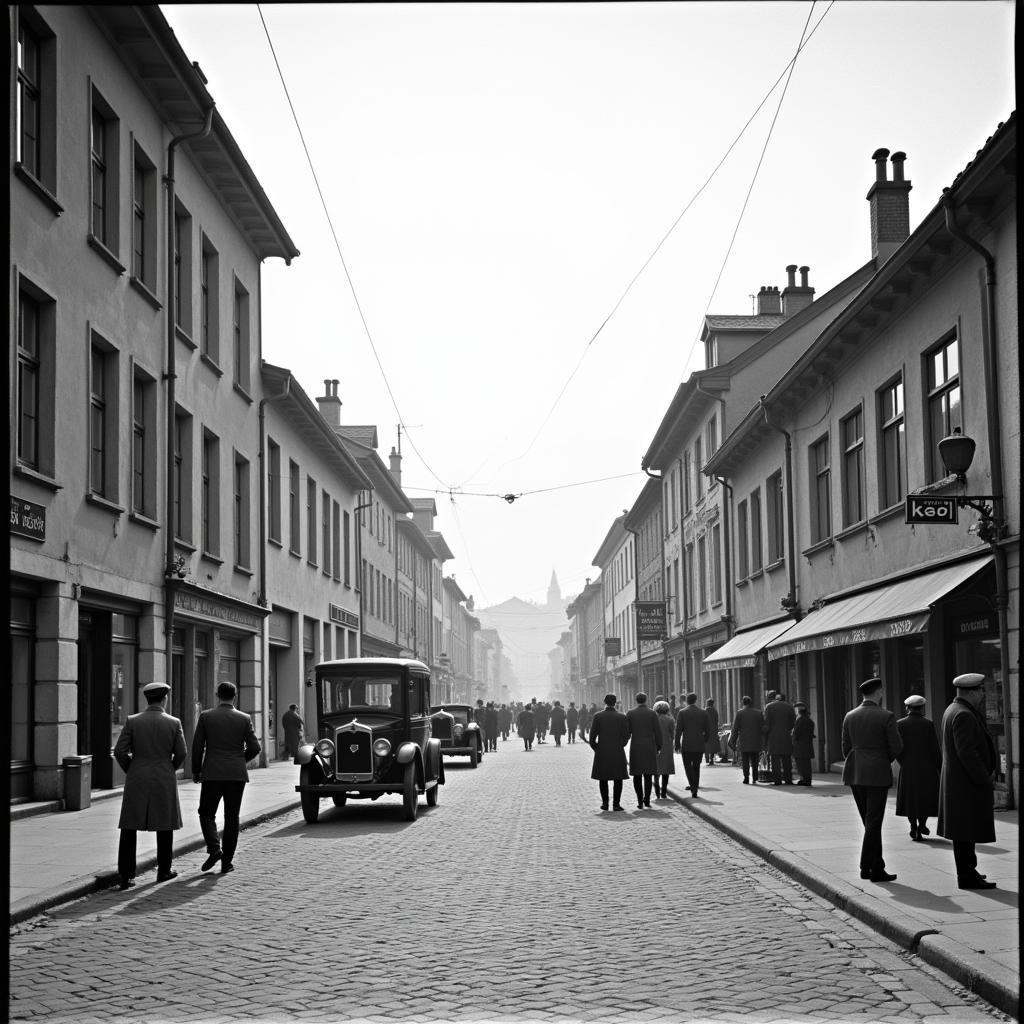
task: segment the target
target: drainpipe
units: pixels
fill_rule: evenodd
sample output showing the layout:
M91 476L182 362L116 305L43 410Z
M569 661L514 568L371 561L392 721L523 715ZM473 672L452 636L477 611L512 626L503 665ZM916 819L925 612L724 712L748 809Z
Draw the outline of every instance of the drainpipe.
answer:
M770 422L765 396L761 396L760 403L766 424L784 437L785 445L786 510L787 518L787 538L788 554L787 561L789 592L781 603L783 608L799 621L801 616L796 594L796 564L792 464L792 439L790 433Z
M165 183L167 190L166 219L167 274L166 311L166 381L165 546L164 590L165 604L165 682L171 686L173 671L173 638L175 591L180 582L179 571L175 558L175 524L174 519L175 497L175 402L176 363L175 332L176 325L174 248L175 240L175 189L174 169L176 148L183 142L208 135L211 129L215 105L211 104L204 113L204 123L200 130L173 137L168 144ZM191 709L185 707L187 722L191 724Z
M983 258L985 265L985 305L983 325L983 347L989 456L994 520L999 526L989 542L993 553L996 582L996 606L999 632L1001 683L1003 706L1003 728L1007 762L1006 779L1006 809L1013 809L1015 805L1012 717L1007 613L1008 607L1008 573L1006 553L1002 545L1002 534L1005 528L1004 511L1000 405L995 373L998 359L996 342L995 259L991 252L967 234L956 223L952 198L946 188L941 201L945 216L945 226L949 233L973 249Z
M277 394L260 399L258 410L259 436L260 496L260 513L259 520L260 542L259 569L259 590L256 602L262 607L268 607L267 590L267 563L266 556L267 534L267 473L265 464L266 447L265 409L268 404L285 399L290 395L291 375L285 381L284 390Z

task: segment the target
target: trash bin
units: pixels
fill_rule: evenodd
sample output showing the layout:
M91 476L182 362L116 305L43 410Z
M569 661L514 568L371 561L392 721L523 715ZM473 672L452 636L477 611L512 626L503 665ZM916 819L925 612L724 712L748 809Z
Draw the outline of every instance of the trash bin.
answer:
M89 808L91 804L91 787L92 755L77 755L63 757L64 775L64 809L70 811L76 811Z

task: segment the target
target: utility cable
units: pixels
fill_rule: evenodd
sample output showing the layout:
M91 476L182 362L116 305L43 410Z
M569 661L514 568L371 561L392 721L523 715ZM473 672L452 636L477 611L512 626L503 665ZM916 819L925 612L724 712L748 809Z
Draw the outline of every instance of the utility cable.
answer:
M487 497L500 498L510 504L522 497L546 493L598 483L611 481L644 475L640 472L636 471L628 473L538 489L509 493L464 491L458 488L447 488L443 489L415 487L403 484L403 491L415 491L447 495L454 501L455 496Z
M390 399L400 422L405 426L403 418L382 363L343 254L339 239L332 221L318 177L273 43L260 4L256 5L289 107L313 178L342 267L358 313ZM410 436L406 427L406 435L412 448L430 474L439 484L446 485L426 461Z

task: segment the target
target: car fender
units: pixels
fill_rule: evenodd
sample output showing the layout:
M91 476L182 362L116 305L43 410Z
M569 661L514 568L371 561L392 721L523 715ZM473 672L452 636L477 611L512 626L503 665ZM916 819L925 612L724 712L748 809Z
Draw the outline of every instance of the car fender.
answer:
M437 777L439 782L443 784L443 759L441 753L441 745L440 740L431 738L427 744L427 750L426 763L429 767L431 778Z
M314 752L315 748L313 744L301 744L297 751L293 762L298 765L302 765L309 764L313 759Z
M410 741L406 741L401 744L396 753L395 758L398 763L404 765L415 760L419 752L419 748L417 744Z

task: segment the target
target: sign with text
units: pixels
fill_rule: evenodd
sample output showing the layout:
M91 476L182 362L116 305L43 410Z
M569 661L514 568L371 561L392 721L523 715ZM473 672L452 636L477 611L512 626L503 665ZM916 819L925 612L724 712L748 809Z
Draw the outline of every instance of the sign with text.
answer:
M10 532L36 540L45 541L46 513L45 506L29 501L11 495Z
M616 657L621 656L621 638L615 637L606 637L604 640L604 651L605 657Z
M905 523L910 524L956 524L958 520L958 509L956 497L920 495L908 495L905 500Z
M637 637L641 640L662 640L666 635L665 623L666 615L666 603L662 601L639 601L635 603L636 613Z

